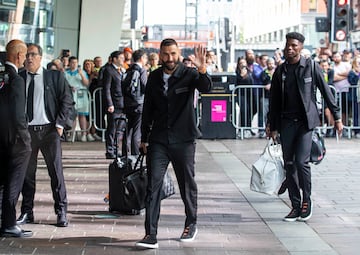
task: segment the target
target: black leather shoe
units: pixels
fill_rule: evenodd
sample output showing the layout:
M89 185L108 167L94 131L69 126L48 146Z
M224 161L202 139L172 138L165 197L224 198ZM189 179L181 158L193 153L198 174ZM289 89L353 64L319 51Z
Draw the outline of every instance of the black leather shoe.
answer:
M111 153L107 153L105 155L107 160L108 159L115 159L116 157L116 155Z
M66 214L64 213L59 213L57 216L57 222L56 226L61 227L66 227L68 226L68 222L66 216Z
M17 220L16 224L21 225L28 223L33 223L34 221L34 217L32 213L22 213Z
M1 229L0 234L1 237L31 237L33 234L33 232L29 230L24 230L20 228L20 227L16 225L16 226L11 227L9 228Z

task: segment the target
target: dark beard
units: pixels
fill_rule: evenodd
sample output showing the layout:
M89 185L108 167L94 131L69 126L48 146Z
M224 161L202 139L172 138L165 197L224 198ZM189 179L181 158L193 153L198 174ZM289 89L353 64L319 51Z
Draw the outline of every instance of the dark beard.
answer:
M176 63L175 61L173 66L169 66L165 61L164 66L165 70L167 70L171 72L172 72L176 69L180 62L181 61L177 61Z
M254 64L254 59L246 59L248 65L250 65Z

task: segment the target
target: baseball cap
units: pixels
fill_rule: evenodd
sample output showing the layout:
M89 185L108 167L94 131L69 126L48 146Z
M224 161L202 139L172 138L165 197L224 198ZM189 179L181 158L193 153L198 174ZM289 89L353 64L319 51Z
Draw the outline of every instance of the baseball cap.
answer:
M133 53L132 49L129 47L125 47L123 51L126 52L128 52Z

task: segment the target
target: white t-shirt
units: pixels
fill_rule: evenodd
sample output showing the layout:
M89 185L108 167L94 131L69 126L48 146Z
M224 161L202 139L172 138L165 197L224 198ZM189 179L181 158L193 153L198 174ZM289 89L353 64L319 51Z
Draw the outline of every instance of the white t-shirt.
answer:
M350 84L347 79L346 77L345 79L338 81L334 81L334 84L333 84L335 87L337 92L348 92L349 90ZM334 65L334 75L341 73L349 72L351 69L351 64L347 62L343 62L343 61L338 64L339 65Z

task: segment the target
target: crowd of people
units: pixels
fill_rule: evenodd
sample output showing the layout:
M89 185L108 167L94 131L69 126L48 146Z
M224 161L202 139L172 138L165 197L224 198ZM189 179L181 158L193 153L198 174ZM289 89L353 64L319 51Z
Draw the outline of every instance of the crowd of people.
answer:
M48 63L46 68L42 67L43 48L36 44L26 44L18 39L8 43L5 73L11 77L5 81L12 86L1 86L0 90L1 118L10 120L1 124L0 150L1 180L0 186L1 222L0 237L32 237L32 231L21 229L21 225L35 222L34 209L34 199L36 188L36 176L38 153L42 152L49 173L54 204L54 211L57 216L56 227L67 227L67 194L62 166L62 154L61 141L72 107L76 107L81 143L100 139L90 118L91 108L90 100L94 90L101 87L104 103L94 107L103 107L107 117L100 120L106 122L105 145L107 159L117 159L118 142L125 144L125 152L134 155L139 155L141 150L146 153L149 181L146 203L145 238L135 244L140 247L157 248L157 223L160 211L160 201L159 197L163 176L170 162L173 164L185 208L186 220L180 240L186 242L193 241L197 232L197 186L195 180L195 140L201 134L197 128L194 107L198 92L209 92L213 84L207 71L206 58L206 50L203 46L195 47L194 52L186 58L189 63L185 65L176 41L172 39L163 39L159 53L148 54L142 49L134 51L129 47L111 52L107 62L104 66L100 57L84 60L82 67L69 50L64 50L59 57ZM16 219L16 206L20 193L22 197L20 216ZM126 140L123 134L125 124L128 135Z
M236 69L236 85L243 86L262 85L262 89L240 89L238 101L240 109L239 126L244 127L251 127L254 116L257 114L259 132L258 133L259 137L265 137L264 129L267 122L267 116L269 109L269 101L272 76L276 68L282 64L286 58L283 50L275 49L273 56L266 54L256 54L250 49L245 51L245 55L238 58ZM344 129L343 136L350 137L360 138L359 119L359 105L360 99L358 95L360 91L357 87L360 75L360 53L358 50L350 51L346 49L342 51L335 51L318 49L312 54L308 49L304 48L300 54L306 58L312 59L320 65L324 79L329 86L333 87L332 91L334 95L337 94L337 103L341 106L342 112L342 117L345 126L353 127L352 132L348 133L350 129ZM334 122L326 103L322 99L318 92L317 94L319 115L323 116L321 125L327 127L326 136L331 137L335 137ZM250 128L244 131L244 138L252 137L256 134Z
M101 106L106 114L105 152L106 159L114 159L125 152L136 156L141 152L147 154L148 183L146 200L145 235L135 246L147 248L158 248L157 233L161 202L161 188L168 165L172 163L185 209L185 224L179 241L186 242L193 241L197 234L197 185L195 179L195 163L196 139L200 137L195 116L197 93L210 93L213 84L210 74L219 71L214 52L200 46L194 48L194 54L185 57L181 56L177 41L168 37L161 42L159 53L148 54L143 49L133 50L129 47L111 52L107 62L104 66L100 57L83 60L83 66L79 65L77 57L71 55L70 50L65 50L45 68L41 66L43 51L38 44L26 44L18 39L8 43L5 67L11 86L0 86L0 118L10 120L0 125L1 204L2 208L0 235L6 237L27 237L32 235L31 231L21 229L19 225L34 222L34 200L38 151L42 152L48 169L58 227L67 227L67 195L62 166L61 138L71 108L75 102L80 131L79 141L84 142L93 141L100 138L90 116L91 110L90 100L96 88L102 88L104 104L95 104L95 108ZM251 122L252 114L258 114L258 126L265 128L258 134L276 139L280 132L286 173L286 182L292 207L290 213L284 217L285 221L307 221L312 216L310 156L312 131L320 124L319 109L316 103L315 88L319 90L324 99L327 120L341 136L343 129L343 121L347 121L347 112L341 112L329 85L333 85L342 98L341 105L354 107L357 102L356 92L349 96L351 85L357 85L360 71L360 57L355 51L352 57L350 52L325 52L312 56L303 49L304 36L296 32L287 33L284 51L276 50L274 56L261 55L257 58L253 50L247 50L244 57L239 57L235 73L237 85L263 85L262 89L252 89L240 93L239 97L259 105L258 112L246 111L256 105L240 104L241 123ZM16 205L21 192L23 198L20 215L16 221ZM355 108L351 115L355 127L358 123ZM125 144L125 151L118 152L119 143ZM105 119L98 118L102 125ZM128 135L124 137L124 129ZM20 70L25 62L25 68Z

